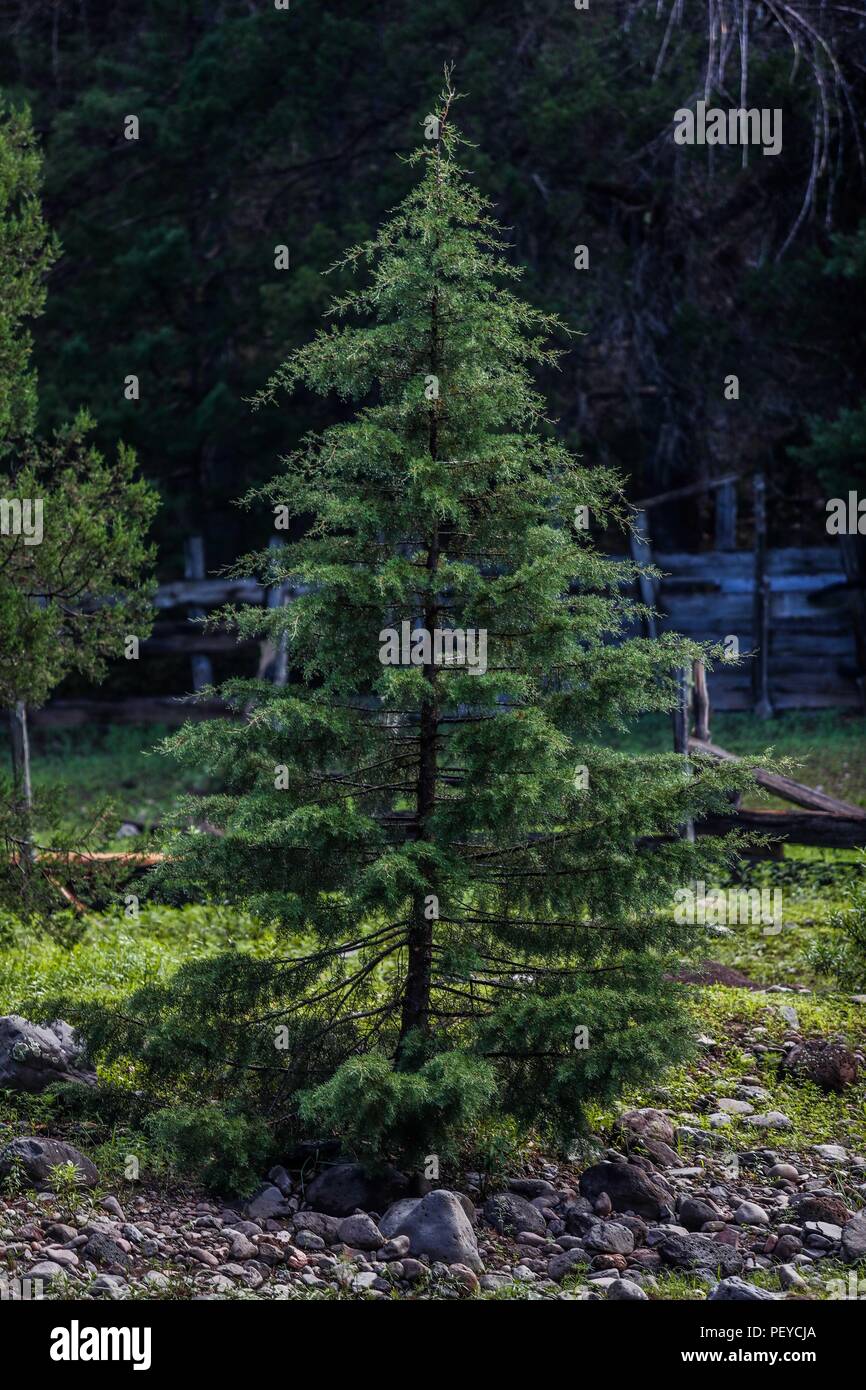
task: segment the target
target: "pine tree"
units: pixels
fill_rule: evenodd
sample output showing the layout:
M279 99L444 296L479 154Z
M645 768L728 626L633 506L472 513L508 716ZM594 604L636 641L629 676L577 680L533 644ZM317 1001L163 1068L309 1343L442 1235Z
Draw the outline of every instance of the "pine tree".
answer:
M0 109L0 707L9 711L13 773L9 810L0 812L0 837L19 854L21 868L31 859L32 795L26 709L44 704L61 680L73 670L95 680L104 675L108 657L122 655L126 637L144 638L149 631L152 611L144 576L154 556L145 536L157 504L154 489L136 476L135 456L121 444L116 460L105 460L88 439L93 423L84 411L46 440L37 436L37 379L31 363L32 343L26 322L44 310L44 277L59 251L44 223L40 205L41 157L27 112ZM12 879L20 881L13 861ZM6 879L8 856L0 880ZM22 886L33 887L25 874Z
M675 887L720 865L726 846L685 839L678 827L723 802L732 774L687 766L681 757L618 755L600 742L604 729L674 704L672 672L703 652L683 639L629 637L636 610L625 591L635 571L594 547L589 530L626 520L615 478L582 465L559 444L530 372L558 360L563 325L514 294L515 270L488 205L461 167L450 80L424 143L408 160L421 178L373 240L349 250L340 268L369 274L332 306L338 320L288 359L259 398L262 405L297 387L361 401L355 416L306 439L264 494L278 520L306 519L303 538L249 558L239 570L295 586L288 608L226 610L240 635L287 639L294 683L230 682L220 693L243 718L186 726L168 741L170 751L214 778L221 789L195 806L222 830L219 836L177 831L162 887L242 904L286 935L287 951L264 961L234 954L185 966L171 983L138 991L120 1018L90 1021L105 1050L135 1053L156 1078L183 1076L186 1091L260 1117L279 1138L288 1130L338 1134L351 1151L373 1157L453 1153L479 1123L507 1117L567 1140L585 1123L585 1106L655 1073L689 1049L689 1024L681 990L665 973L684 940L668 911ZM407 632L419 664L386 664ZM447 657L434 644L450 632L468 638Z

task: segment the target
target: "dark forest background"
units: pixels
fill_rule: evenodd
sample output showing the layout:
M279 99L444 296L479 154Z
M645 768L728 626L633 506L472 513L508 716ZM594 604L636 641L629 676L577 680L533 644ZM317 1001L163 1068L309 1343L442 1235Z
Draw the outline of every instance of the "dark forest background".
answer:
M63 246L36 335L43 426L50 429L85 404L97 417L102 447L127 440L164 498L156 529L162 579L181 574L183 536L203 533L210 572L268 535L270 520L232 505L307 429L332 421L342 406L299 397L288 410L252 412L246 401L294 346L310 338L338 282L321 274L346 245L365 238L410 186L410 172L396 157L416 145L440 87L443 64L452 61L477 180L512 233L514 260L526 266L525 294L580 330L562 370L543 383L562 436L590 462L617 465L632 499L726 472L767 471L771 545L817 544L825 539L825 499L861 476L866 437L866 208L863 141L866 104L866 5L832 0L594 0L587 12L564 0L347 0L335 5L293 0L287 12L267 0L0 0L0 87L9 101L29 103L45 151L45 211ZM783 108L782 154L677 146L672 139L674 111L706 94L714 104ZM712 544L712 500L667 506L653 517L662 549ZM724 377L739 375L740 401L724 400ZM124 399L124 379L139 376L141 400ZM290 270L273 268L278 243L290 248ZM124 139L124 117L139 117L140 139ZM575 246L589 247L589 270L574 269Z

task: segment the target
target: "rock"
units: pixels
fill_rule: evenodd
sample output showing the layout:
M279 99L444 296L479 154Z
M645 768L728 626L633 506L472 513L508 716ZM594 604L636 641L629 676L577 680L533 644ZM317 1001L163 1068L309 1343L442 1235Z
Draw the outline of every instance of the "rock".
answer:
M641 1218L629 1213L619 1213L616 1217L616 1224L625 1227L633 1234L635 1249L645 1245L648 1235L648 1228L646 1222Z
M716 1102L717 1109L722 1112L734 1115L751 1115L754 1111L754 1106L749 1102L733 1098L722 1098Z
M511 1192L497 1193L486 1200L483 1210L484 1220L502 1234L515 1236L518 1232L525 1231L540 1235L546 1234L546 1223L539 1210L523 1197Z
M822 1221L810 1222L805 1223L804 1230L807 1235L816 1235L831 1243L835 1243L841 1240L843 1228L837 1224Z
M631 1210L652 1220L659 1220L671 1199L671 1193L656 1174L650 1175L634 1164L626 1163L601 1162L587 1169L580 1177L580 1190L582 1195L592 1203L603 1191L609 1195L614 1210L619 1211Z
M27 1271L27 1278L35 1280L41 1280L45 1282L49 1282L65 1272L62 1266L55 1262L50 1260L41 1260Z
M661 1111L648 1107L625 1112L616 1119L614 1127L630 1137L658 1139L669 1145L673 1144L675 1135L673 1125L669 1118Z
M623 1301L646 1301L648 1297L645 1291L636 1283L628 1279L615 1279L609 1286L607 1294L608 1299Z
M76 1166L78 1185L91 1187L97 1185L98 1173L94 1164L71 1145L61 1141L38 1137L21 1137L11 1140L0 1152L0 1176L6 1176L16 1162L21 1164L26 1174L33 1183L50 1188L52 1168L71 1162Z
M371 1174L359 1163L343 1163L324 1169L305 1190L306 1205L316 1211L343 1218L358 1210L379 1212L403 1194L408 1186L408 1180L404 1174L389 1166L379 1173Z
M792 1129L792 1121L784 1113L776 1111L770 1111L762 1114L752 1115L744 1117L744 1123L755 1128L764 1129Z
M790 1181L797 1181L800 1175L798 1169L792 1164L784 1162L777 1162L770 1167L767 1174L772 1177L778 1177Z
M647 1137L642 1139L642 1146L650 1156L655 1164L661 1167L677 1167L681 1162L681 1156L672 1148L662 1140Z
M682 1199L678 1209L678 1215L679 1223L689 1232L699 1232L704 1224L709 1221L716 1221L719 1216L718 1209L706 1200L692 1196Z
M553 1184L544 1179L526 1178L507 1179L507 1187L509 1191L530 1201L540 1197L557 1198L557 1191Z
M301 1229L296 1235L294 1239L295 1246L300 1250L304 1252L316 1252L324 1250L326 1243L323 1237L308 1229Z
M89 1237L82 1251L85 1258L98 1265L126 1267L129 1262L129 1257L117 1241L107 1234L100 1232L94 1232Z
M233 1261L244 1261L253 1258L256 1254L257 1248L255 1244L240 1232L236 1232L231 1240L230 1247L230 1256Z
M848 1158L848 1154L846 1150L843 1146L836 1144L820 1144L813 1146L814 1152L827 1162L832 1163L842 1163L846 1162Z
M587 1236L585 1243L587 1249L599 1253L629 1255L634 1249L635 1242L633 1233L626 1227L615 1222L600 1221Z
M0 1089L38 1093L54 1082L78 1082L92 1086L96 1084L96 1073L87 1063L83 1041L65 1020L56 1020L43 1026L33 1024L19 1015L0 1016Z
M78 1257L72 1251L62 1247L52 1246L46 1246L42 1253L45 1258L59 1264L65 1268L71 1268L77 1266L79 1263Z
M304 1231L310 1232L320 1237L328 1244L337 1243L340 1223L340 1219L336 1217L317 1212L297 1212L293 1218L294 1226L297 1232Z
M293 1186L290 1176L284 1167L277 1165L269 1171L267 1176L269 1182L278 1187L282 1194L287 1197L291 1195Z
M814 1193L805 1193L791 1198L791 1205L796 1213L797 1220L801 1222L827 1222L843 1227L851 1218L851 1213L844 1202L839 1198L828 1194Z
M567 1276L588 1265L588 1257L584 1251L575 1249L554 1256L548 1261L547 1272L549 1277L557 1282L561 1282Z
M841 1237L842 1252L845 1259L850 1262L855 1262L866 1259L866 1211L859 1213L850 1221L843 1226Z
M393 1234L409 1236L411 1254L416 1257L426 1255L432 1260L440 1260L449 1265L456 1263L465 1265L477 1273L484 1271L473 1229L456 1194L443 1189L437 1189L420 1199Z
M455 1263L450 1266L450 1274L456 1284L470 1294L478 1292L480 1285L477 1275L467 1266L459 1263Z
M410 1242L408 1237L404 1235L400 1235L387 1240L383 1246L381 1252L381 1258L384 1260L400 1260L409 1253L410 1247Z
M378 1223L379 1228L385 1238L391 1239L400 1231L406 1218L412 1213L422 1198L402 1198L388 1207Z
M340 1242L355 1249L364 1250L376 1250L382 1247L385 1238L377 1226L367 1214L358 1213L344 1218L340 1221L338 1229L338 1238Z
M658 1248L663 1259L668 1263L684 1269L717 1271L725 1276L737 1273L742 1269L742 1257L738 1251L729 1245L699 1234L688 1234L666 1233L661 1239Z
M78 1229L69 1225L64 1223L57 1222L51 1224L46 1230L45 1234L47 1238L61 1244L67 1244L79 1235Z
M292 1214L292 1210L287 1199L276 1185L268 1183L260 1187L246 1205L246 1211L248 1216L252 1221L259 1222L278 1219Z
M564 1213L566 1230L569 1236L583 1238L597 1223L600 1218L595 1212L592 1205L586 1199L578 1198L573 1203L569 1204ZM603 1209L606 1216L613 1211L608 1198Z
M856 1081L858 1076L858 1062L853 1053L845 1046L820 1040L813 1040L791 1046L778 1065L779 1077L811 1081L827 1092L841 1092Z
M769 1215L762 1206L752 1202L744 1202L734 1210L733 1220L739 1225L769 1225Z
M98 1298L106 1297L116 1299L125 1297L128 1292L128 1285L123 1277L107 1273L100 1273L89 1285L87 1291L90 1296ZM151 1278L150 1273L145 1277ZM165 1284L169 1284L166 1279Z
M99 1205L101 1208L121 1221L125 1220L124 1213L116 1197L109 1195L100 1200Z
M778 1301L781 1295L748 1283L739 1277L727 1277L719 1282L708 1296L708 1301Z

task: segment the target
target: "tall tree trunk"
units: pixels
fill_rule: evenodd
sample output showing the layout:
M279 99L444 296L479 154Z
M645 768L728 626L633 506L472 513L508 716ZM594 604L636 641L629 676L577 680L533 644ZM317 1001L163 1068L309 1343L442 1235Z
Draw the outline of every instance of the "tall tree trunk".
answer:
M412 921L408 936L407 968L397 1054L399 1058L408 1035L414 1031L428 1032L432 977L434 918L427 919L424 902L428 894L435 894L435 882L429 874L427 890L413 894ZM419 735L419 756L414 837L418 840L428 839L428 820L435 807L439 726L438 670L433 659L433 634L438 621L440 609L435 587L431 582L424 608L424 625L430 637L431 661L424 667L424 675L430 686L430 695L421 712ZM430 374L439 379L441 356L438 289L434 286L430 314ZM439 458L440 399L437 395L431 402L428 447L431 458ZM439 567L440 537L438 520L434 520L427 549L426 570L429 578L434 578ZM447 117L447 107L445 117L441 123L437 151L437 161L441 150L441 131ZM438 251L438 238L433 245Z
M13 803L18 819L16 831L20 839L21 862L25 867L34 861L34 851L32 837L32 790L29 740L26 703L18 701L9 710L13 780Z

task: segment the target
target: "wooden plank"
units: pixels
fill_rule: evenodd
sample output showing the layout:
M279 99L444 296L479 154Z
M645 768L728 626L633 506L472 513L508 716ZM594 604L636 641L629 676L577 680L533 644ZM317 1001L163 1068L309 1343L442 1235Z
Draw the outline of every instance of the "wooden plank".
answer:
M633 530L629 531L628 540L631 557L635 564L642 567L651 566L653 562L650 533L645 511L638 511L633 517ZM655 609L657 598L657 585L655 580L645 573L638 575L638 586L641 603L651 610ZM657 621L653 610L644 619L646 637L654 640L657 635Z
M715 543L717 551L728 552L736 549L737 517L737 487L735 479L726 479L718 486L715 499Z
M754 656L751 665L754 708L756 716L763 719L771 718L773 711L769 687L770 600L770 581L766 571L767 541L766 497L765 479L761 472L753 477L754 503L754 565L753 618L752 629L756 639Z
M220 578L196 580L180 580L161 585L157 589L154 600L155 607L162 609L185 606L217 607L227 603L247 603L259 605L264 602L265 590L257 581L247 578Z
M693 664L693 700L695 731L696 740L708 744L710 736L710 704L706 676L705 664L703 660L695 660ZM689 747L693 740L689 739L688 743Z
M851 818L866 819L866 809L840 800L798 782L762 768L754 768L753 773L755 781L765 789L784 799L813 810ZM688 741L689 751L709 757L717 761L736 763L742 761L739 757L712 743L696 737L690 737Z
M187 580L199 581L205 579L204 537L200 535L193 535L186 538L184 554L184 575ZM209 655L199 650L191 650L191 672L193 689L197 691L213 684L213 668ZM188 617L194 620L205 616L205 610L196 604L188 608Z
M849 818L821 813L741 810L732 815L712 815L696 822L696 834L701 835L723 835L735 830L779 837L791 843L830 848L866 848L866 817Z

